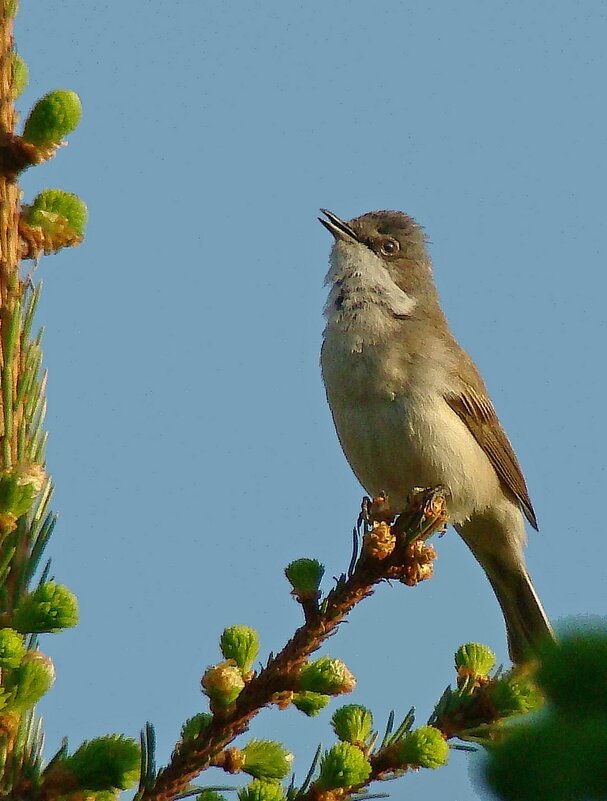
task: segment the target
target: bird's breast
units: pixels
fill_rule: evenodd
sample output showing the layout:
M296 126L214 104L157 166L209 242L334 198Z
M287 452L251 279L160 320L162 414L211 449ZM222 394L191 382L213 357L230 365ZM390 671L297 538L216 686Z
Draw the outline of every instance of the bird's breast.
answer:
M385 490L396 509L402 509L411 490L415 487L446 486L451 495L450 514L453 521L464 520L476 511L490 505L499 491L499 481L486 456L466 426L444 400L444 368L439 342L426 341L423 357L409 350L402 338L353 350L350 338L337 328L327 326L321 357L322 374L336 430L345 455L359 481L373 496Z

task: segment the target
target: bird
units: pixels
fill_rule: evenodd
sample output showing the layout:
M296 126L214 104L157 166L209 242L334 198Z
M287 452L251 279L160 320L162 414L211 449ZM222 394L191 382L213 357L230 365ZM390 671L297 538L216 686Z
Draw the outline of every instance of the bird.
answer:
M444 487L448 519L485 572L500 605L505 621L509 654L515 665L536 657L543 642L555 635L529 576L523 550L526 543L525 518L535 530L539 528L524 476L510 441L500 423L483 380L472 359L456 340L441 307L424 230L411 216L398 211L373 211L346 221L324 208L320 221L334 238L326 281L328 287L321 357L321 373L338 439L355 476L370 496L387 495L394 515L403 511L413 488Z

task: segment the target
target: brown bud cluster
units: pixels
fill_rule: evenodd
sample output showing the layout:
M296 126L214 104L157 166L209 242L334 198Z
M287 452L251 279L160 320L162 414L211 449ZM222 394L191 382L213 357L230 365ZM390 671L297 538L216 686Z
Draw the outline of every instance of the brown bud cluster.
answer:
M244 767L246 760L244 753L236 747L226 748L226 749L215 757L212 764L216 767L220 767L227 772L234 774L240 772Z
M15 530L17 527L17 517L13 514L9 512L0 513L0 536L8 534Z
M365 555L371 558L382 560L389 556L394 550L396 543L396 537L391 527L386 521L374 522L371 530L365 534L363 545L363 551Z
M30 226L21 216L18 224L20 240L21 255L22 259L36 259L43 253L48 255L54 253L63 248L77 245L82 242L82 237L75 233L71 227L68 220L58 218L55 222L52 232L44 230L41 226Z
M435 548L431 545L427 545L420 541L416 541L407 546L407 563L404 568L400 577L400 581L408 586L414 586L424 580L431 578L433 574L433 563L437 556Z

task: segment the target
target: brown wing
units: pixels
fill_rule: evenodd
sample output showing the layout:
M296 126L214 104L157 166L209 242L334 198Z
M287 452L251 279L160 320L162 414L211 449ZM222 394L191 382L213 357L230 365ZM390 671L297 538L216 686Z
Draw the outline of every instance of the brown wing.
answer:
M536 516L528 492L527 486L515 453L498 419L494 408L486 392L483 381L472 361L462 352L466 359L464 368L457 377L459 386L458 391L446 395L444 399L466 425L491 462L499 477L516 498L530 524L537 530L538 526Z

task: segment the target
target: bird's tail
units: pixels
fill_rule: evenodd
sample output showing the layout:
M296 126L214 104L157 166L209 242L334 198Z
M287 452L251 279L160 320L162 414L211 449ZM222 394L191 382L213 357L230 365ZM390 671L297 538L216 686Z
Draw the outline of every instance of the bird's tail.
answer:
M547 639L554 639L553 630L524 565L520 565L515 569L502 567L496 570L493 564L484 565L485 570L504 615L508 639L509 653L513 663L517 664L525 661L537 654L539 646Z

